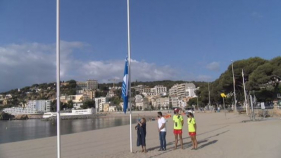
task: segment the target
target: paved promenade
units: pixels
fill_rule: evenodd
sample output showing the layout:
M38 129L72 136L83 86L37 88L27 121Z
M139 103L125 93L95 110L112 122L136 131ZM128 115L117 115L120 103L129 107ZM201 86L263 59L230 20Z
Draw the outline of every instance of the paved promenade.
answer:
M185 116L184 135L184 149L173 150L174 137L172 133L172 118L168 119L167 148L167 152L158 152L159 142L157 128L157 121L147 122L147 145L148 153L145 154L140 152L140 149L135 146L136 135L133 129L134 149L134 153L129 153L129 126L123 126L72 134L62 136L62 158L100 158L107 157L112 158L116 157L125 158L141 157L139 158L152 157L156 157L199 158L281 158L281 119L279 118L263 121L242 123L243 120L248 120L248 118L242 115L228 114L226 119L223 113L199 113L195 115L198 126L198 135L199 149L196 151L191 151L190 139L188 135ZM56 158L56 137L50 137L48 138L38 139L12 143L0 144L0 158Z

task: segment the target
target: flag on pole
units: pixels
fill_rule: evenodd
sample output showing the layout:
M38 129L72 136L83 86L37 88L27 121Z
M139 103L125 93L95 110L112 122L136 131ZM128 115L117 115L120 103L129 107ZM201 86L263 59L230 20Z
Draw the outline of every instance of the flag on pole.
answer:
M123 105L123 109L124 113L126 113L128 106L128 78L129 80L128 71L128 60L126 57L124 72L124 74L122 86L122 96L124 104Z

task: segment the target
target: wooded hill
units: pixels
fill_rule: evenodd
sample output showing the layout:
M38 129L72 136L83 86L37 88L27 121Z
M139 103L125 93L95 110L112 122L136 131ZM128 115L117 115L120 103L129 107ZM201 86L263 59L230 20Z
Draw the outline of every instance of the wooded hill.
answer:
M271 60L267 60L257 57L243 60L235 61L233 65L235 77L235 85L237 97L237 101L241 104L243 104L244 98L243 84L242 75L242 68L245 76L245 81L246 89L247 93L251 93L255 95L258 101L262 102L261 101L265 102L272 101L277 99L277 94L281 92L280 82L281 72L281 58L280 56ZM228 69L223 73L221 75L218 79L210 83L211 101L213 105L222 103L222 99L220 96L221 93L225 93L229 96L226 100L227 103L230 104L234 102L234 100L232 96L233 92L233 84L232 65L229 65ZM206 82L197 92L197 94L199 97L199 104L202 106L207 105L209 100L208 97L208 86ZM192 99L189 104L193 104L198 100ZM279 78L279 82L277 81Z

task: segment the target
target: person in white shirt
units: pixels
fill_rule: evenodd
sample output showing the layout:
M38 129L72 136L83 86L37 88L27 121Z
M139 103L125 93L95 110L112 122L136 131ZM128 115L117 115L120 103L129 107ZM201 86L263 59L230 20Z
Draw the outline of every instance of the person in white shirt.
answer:
M159 135L160 143L160 147L159 151L165 151L166 149L166 119L162 116L162 112L158 112L158 127Z

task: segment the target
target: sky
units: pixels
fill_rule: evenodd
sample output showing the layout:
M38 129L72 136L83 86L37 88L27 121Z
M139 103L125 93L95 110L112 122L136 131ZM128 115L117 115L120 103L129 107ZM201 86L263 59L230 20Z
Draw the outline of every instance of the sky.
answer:
M202 81L212 81L216 79L225 71L232 61L256 57L271 59L280 55L281 45L281 19L280 0L237 0L233 1L217 0L130 0L132 75L132 81L148 81L169 79L173 80ZM97 79L101 84L113 78L121 81L124 69L124 61L127 55L127 5L126 0L61 0L60 8L61 61L61 80L67 80L74 79L80 81L85 81L89 79ZM56 78L56 58L55 54L56 30L56 0L0 0L0 92L32 85L36 83L54 82Z

